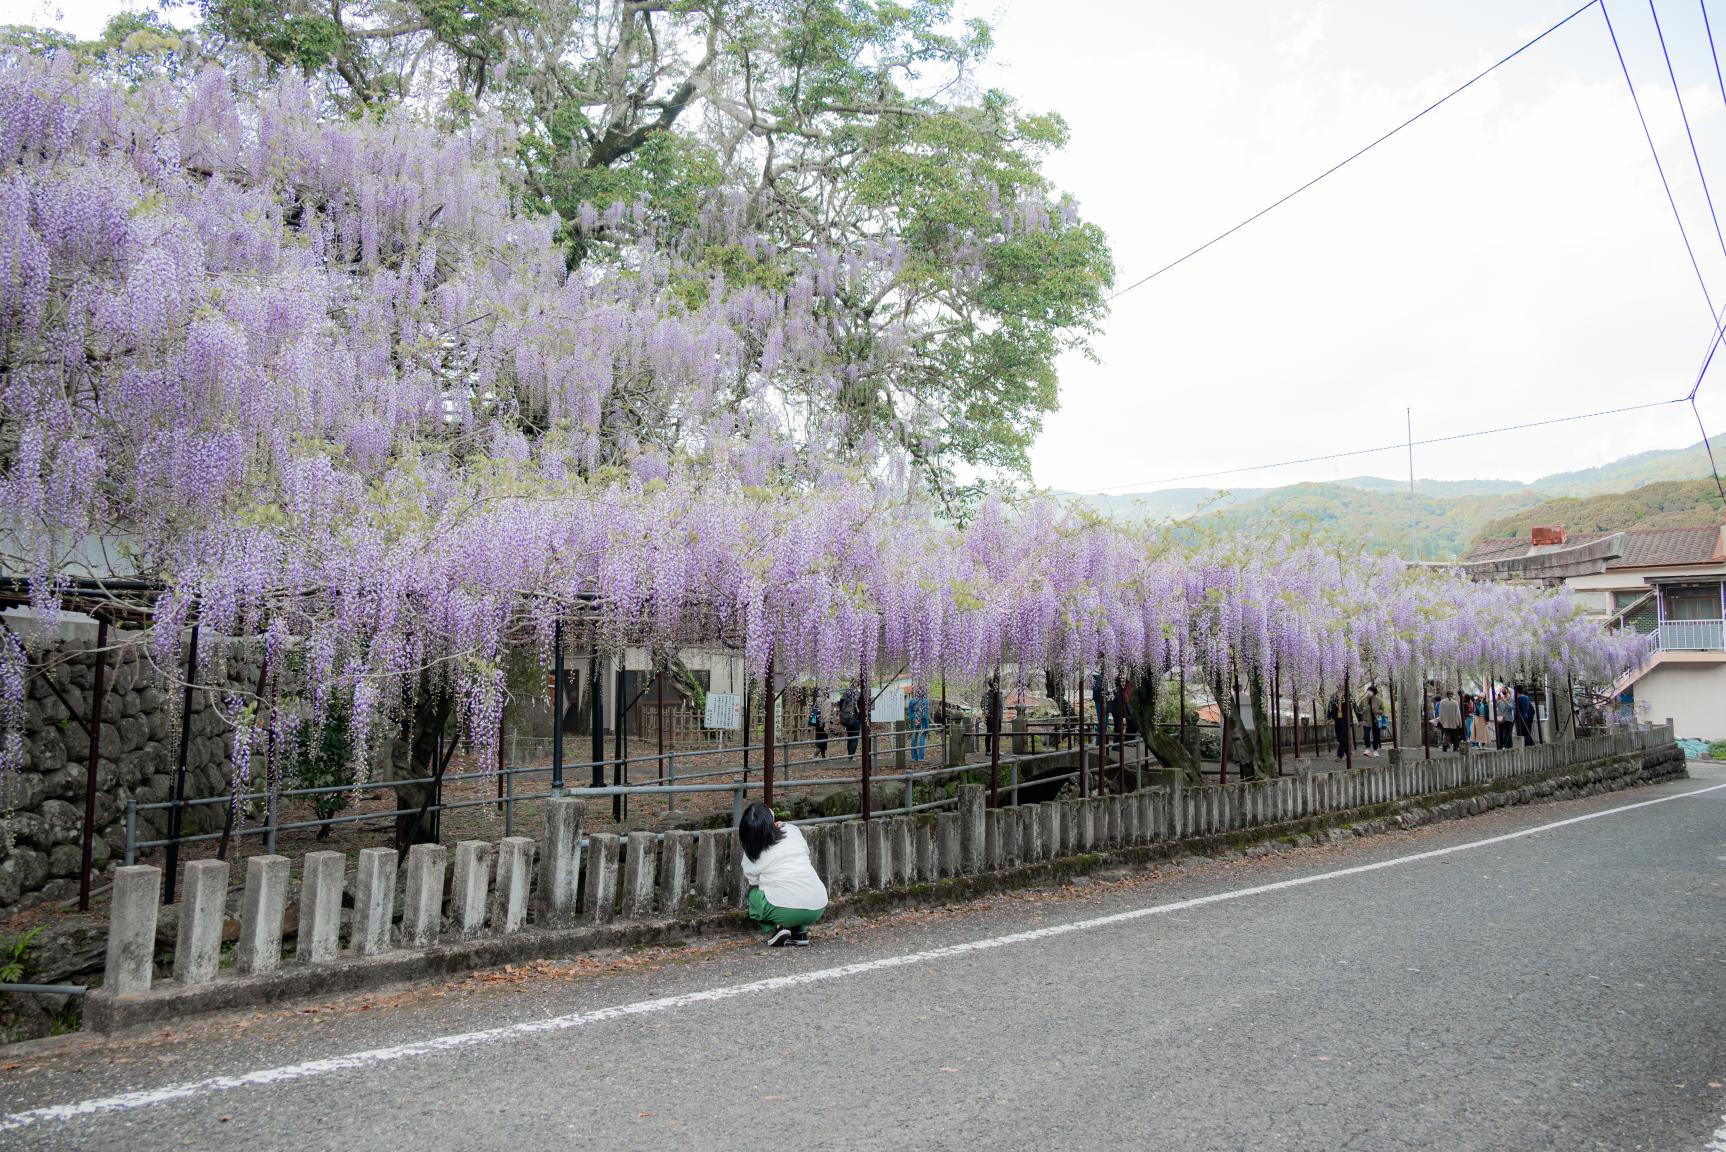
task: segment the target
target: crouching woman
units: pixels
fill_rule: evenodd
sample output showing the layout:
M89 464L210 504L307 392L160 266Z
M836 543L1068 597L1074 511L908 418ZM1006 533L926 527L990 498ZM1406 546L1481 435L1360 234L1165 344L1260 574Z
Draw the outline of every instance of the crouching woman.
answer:
M827 899L826 887L811 863L807 842L797 826L778 822L769 806L757 801L744 810L737 832L743 850L742 871L748 885L748 910L750 918L762 926L768 946L806 946L809 942L807 928L817 922L825 910Z

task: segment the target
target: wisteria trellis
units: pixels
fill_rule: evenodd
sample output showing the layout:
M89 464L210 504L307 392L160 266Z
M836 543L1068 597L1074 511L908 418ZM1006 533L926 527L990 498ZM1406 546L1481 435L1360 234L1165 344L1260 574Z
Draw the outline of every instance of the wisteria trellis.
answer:
M1634 641L1605 635L1558 597L1275 540L1175 549L1166 540L1042 503L987 503L963 530L935 518L907 476L903 455L935 413L903 413L897 441L850 438L836 396L857 375L894 369L892 338L858 351L825 305L900 257L890 244L785 262L778 282L732 284L706 256L715 244L754 246L722 204L688 237L639 235L628 259L571 273L550 219L516 211L500 129L444 133L405 117L362 123L321 121L304 89L288 83L242 99L220 72L130 92L84 75L67 60L0 59L0 542L8 569L29 579L37 610L54 613L66 572L142 574L164 583L152 633L158 665L170 669L194 610L207 636L263 637L273 671L267 695L303 698L318 721L337 687L350 692L354 748L373 747L419 672L431 666L455 693L466 734L483 749L497 738L507 648L549 644L555 620L578 620L605 649L724 640L742 645L752 665L832 684L882 663L961 678L1000 667L1166 669L1179 648L1202 670L1274 667L1296 689L1403 668L1551 668L1608 678L1635 659ZM0 633L0 771L22 761L23 646ZM256 707L236 696L218 703L233 724L236 773L249 761ZM628 234L632 210L619 204L584 213L580 227ZM1003 205L1003 227L1062 227L1041 205ZM301 711L268 709L283 738Z

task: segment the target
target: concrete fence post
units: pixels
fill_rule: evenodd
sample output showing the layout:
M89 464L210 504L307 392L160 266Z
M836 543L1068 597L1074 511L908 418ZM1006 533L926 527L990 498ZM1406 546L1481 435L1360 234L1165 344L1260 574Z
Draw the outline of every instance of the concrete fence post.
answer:
M1018 846L1019 864L1031 864L1043 859L1041 837L1042 824L1039 806L1026 804L1011 809L1019 821Z
M893 873L892 846L888 820L877 818L867 822L866 830L867 842L867 886L872 889L881 889L890 885Z
M281 947L291 865L289 858L274 854L250 857L247 861L246 879L242 905L240 934L236 952L236 971L242 975L257 975L276 971L280 965Z
M865 886L866 880L864 830L862 820L852 820L839 823L842 891L847 894L857 892Z
M584 916L587 922L597 924L609 922L614 916L618 880L619 840L617 835L608 833L592 833L588 839ZM546 873L546 866L542 863L542 875Z
M1039 860L1046 861L1062 855L1062 805L1055 801L1044 801L1037 805Z
M489 842L470 840L457 843L452 874L450 919L452 929L460 938L467 939L477 936L483 931L487 913L493 850Z
M893 818L890 831L892 843L893 883L908 884L916 879L916 861L912 830L912 816L901 815Z
M1003 819L1002 809L987 809L985 815L985 832L982 870L995 871L1001 868L1005 853Z
M981 871L984 865L985 837L985 788L979 784L963 784L958 787L958 812L960 819L960 867L964 873L971 874Z
M222 860L198 860L185 863L182 874L183 890L179 906L179 918L173 968L175 981L182 986L202 985L214 980L219 967L221 938L224 923L229 864Z
M398 855L394 848L366 848L359 851L355 885L354 912L350 948L357 956L372 956L383 954L390 949Z
M926 883L939 878L939 872L935 836L935 822L933 818L925 816L914 819L912 827L912 834L914 841L916 879L920 882Z
M957 812L942 812L936 818L936 835L938 867L942 877L954 877L961 873L961 817Z
M410 847L407 863L401 936L404 948L425 948L436 944L441 933L443 897L448 856L447 849L441 844L423 843Z
M500 841L497 848L496 879L491 918L493 932L500 935L514 934L524 926L529 906L529 891L534 873L534 858L537 846L532 837L512 836Z
M636 919L647 917L653 913L657 862L656 844L652 832L637 831L629 834L624 855L622 903L622 914L625 918Z
M149 991L152 979L156 930L161 894L161 870L153 866L132 865L114 870L104 974L104 988L116 996L140 995Z
M726 832L727 858L724 876L726 886L725 893L726 906L735 909L746 908L748 886L744 879L741 865L744 851L734 828Z
M694 852L694 833L682 830L664 832L660 847L658 892L658 906L663 913L673 915L686 911L689 903L691 876ZM822 826L814 826L803 831L823 833L811 842L811 863L819 863L826 829Z
M695 843L695 858L692 902L698 910L710 910L720 906L724 893L723 877L726 854L724 838L729 832L710 830L698 833Z
M343 891L345 882L345 854L333 851L310 852L303 858L295 957L297 961L307 963L326 963L334 960L338 955Z
M575 924L580 891L582 816L582 800L569 796L552 796L545 801L545 833L541 846L538 910L541 926L566 927Z

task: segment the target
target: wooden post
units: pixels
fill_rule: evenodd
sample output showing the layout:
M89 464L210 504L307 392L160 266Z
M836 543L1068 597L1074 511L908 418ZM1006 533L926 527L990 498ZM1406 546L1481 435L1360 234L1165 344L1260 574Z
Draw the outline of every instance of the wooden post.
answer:
M1086 688L1084 672L1081 665L1078 674L1077 751L1077 767L1081 798L1088 797L1088 768L1085 749L1085 721L1084 700L1086 693Z
M1344 743L1346 767L1352 770L1353 728L1354 719L1352 713L1351 682L1350 674L1345 672L1344 683L1338 700L1339 714L1343 719L1346 737Z
M186 661L174 797L175 805L170 811L170 843L167 847L163 897L163 904L172 904L175 898L179 845L183 822L183 810L188 753L191 736L191 711L196 670L199 625L195 620L192 625Z
M999 808L999 776L1001 733L1001 723L1004 711L1004 700L1002 706L989 708L990 714L987 720L991 731L990 750L990 785L989 808ZM1001 700L999 672L997 671L993 680L993 687L996 699Z
M600 788L605 787L604 768L604 717L603 684L600 663L600 650L596 635L590 654L590 727L591 787Z
M99 616L91 704L86 711L88 735L88 750L81 843L81 860L79 886L79 910L89 911L96 800L100 753L100 741L105 689L106 646L108 633L108 621L105 616Z
M627 736L625 718L625 661L620 657L614 683L614 744L613 786L621 786L628 783L626 762L627 756ZM613 819L620 822L627 814L627 798L621 793L613 796Z
M773 658L770 650L766 666L763 760L763 802L771 809L773 802L775 743L775 698L773 680Z
M1231 735L1224 703L1220 671L1214 678L1214 697L1219 716L1220 742L1219 765L1219 784L1226 784L1228 760L1231 749Z

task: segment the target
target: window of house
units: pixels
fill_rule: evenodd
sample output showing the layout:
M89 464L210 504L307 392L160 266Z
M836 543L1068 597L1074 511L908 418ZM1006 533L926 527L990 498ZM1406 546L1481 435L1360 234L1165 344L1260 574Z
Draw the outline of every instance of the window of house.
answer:
M1718 620L1722 618L1721 584L1670 586L1663 591L1663 607L1665 619L1673 621L1694 620Z

